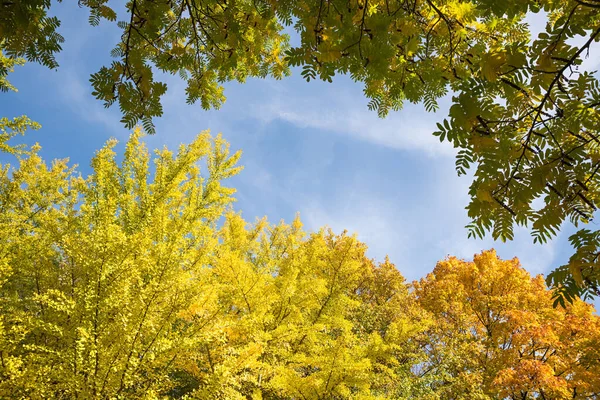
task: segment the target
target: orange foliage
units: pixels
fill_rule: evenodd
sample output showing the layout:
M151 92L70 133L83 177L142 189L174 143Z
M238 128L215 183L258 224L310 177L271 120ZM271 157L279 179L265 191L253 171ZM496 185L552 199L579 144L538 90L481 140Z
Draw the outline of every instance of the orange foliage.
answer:
M466 262L452 257L438 263L433 272L414 284L416 296L422 307L434 315L437 322L429 332L431 343L429 351L428 369L435 375L434 390L442 397L454 392L453 398L564 399L581 399L597 396L600 391L600 318L595 314L592 306L579 300L565 308L553 308L551 293L546 287L542 276L531 277L520 265L518 260L500 260L493 249L476 255L473 262Z

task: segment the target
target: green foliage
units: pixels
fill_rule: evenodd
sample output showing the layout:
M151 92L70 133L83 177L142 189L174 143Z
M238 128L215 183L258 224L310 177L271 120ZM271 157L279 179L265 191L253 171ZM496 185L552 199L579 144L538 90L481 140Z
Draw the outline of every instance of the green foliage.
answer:
M51 0L24 0L20 1L10 1L2 3L2 12L0 12L0 48L9 58L25 58L30 61L39 63L49 68L54 68L58 66L54 54L61 50L61 44L65 39L56 31L61 22L55 17L47 17L47 10L51 4ZM3 68L0 68L1 77Z
M268 75L280 78L288 73L287 66L283 62L282 53L287 47L288 37L281 33L282 26L278 23L271 9L261 2L251 1L224 2L216 1L203 2L191 0L161 3L142 0L134 0L127 3L128 21L119 21L118 25L123 31L122 39L111 53L117 60L92 75L93 95L104 102L107 107L118 101L123 117L122 121L129 129L141 120L147 132L154 133L152 118L162 115L161 96L166 92L166 84L154 80L152 67L172 74L179 73L187 82L186 94L188 104L200 102L203 108L219 108L224 100L222 83L231 80L243 82L250 76L264 77ZM81 2L91 8L90 23L95 26L103 18L114 22L118 17L105 1Z
M167 89L165 84L154 80L153 69L180 75L187 83L187 103L200 102L203 108L218 108L224 100L222 83L231 80L244 81L247 77L286 76L289 66L301 67L301 75L308 81L316 79L331 81L336 73L343 73L362 83L370 108L382 116L401 107L404 101L423 103L427 111L438 109L437 99L449 93L453 94L449 116L434 134L459 148L456 166L459 175L476 166L468 208L470 237L482 237L489 232L495 240L512 240L514 225L530 226L535 243L545 243L556 235L565 220L577 225L590 222L600 203L600 163L599 130L600 85L593 73L582 71L581 65L591 46L600 39L600 6L596 0L504 0L429 0L410 2L395 0L308 0L170 1L128 0L124 20L103 0L81 0L80 5L90 8L90 23L97 26L103 18L122 29L122 38L111 53L115 60L92 75L93 94L108 107L118 102L127 128L141 122L148 133L153 131L152 118L162 114L160 99ZM60 22L45 15L51 2L44 0L9 2L0 18L0 47L5 55L0 61L0 87L9 87L4 78L20 56L56 68L54 57L63 39L55 32ZM570 296L598 294L600 285L600 261L592 245L578 248L571 262L582 260L589 264L575 281L570 272L555 275L550 281ZM532 39L523 18L528 13L544 12L547 16L546 30ZM291 25L300 37L300 46L291 49L282 27Z
M13 58L5 56L0 48L0 91L4 92L11 91L17 91L17 89L8 81L7 76L10 73L14 71L14 66L22 66L25 61L21 58Z
M592 74L578 69L591 44L599 38L600 19L597 8L578 2L542 3L544 10L549 13L549 21L545 31L530 45L520 43L496 49L487 59L482 59L481 74L458 86L449 118L437 133L461 149L456 162L460 174L472 163L476 163L475 178L470 190L471 201L468 207L470 236L481 237L488 231L495 238L512 239L514 224L531 226L534 243L545 243L557 235L563 223L568 220L576 226L590 222L598 205L598 139L600 92L597 78ZM548 282L557 288L557 304L564 304L564 300L572 301L577 296L589 297L599 294L600 272L597 256L600 237L582 229L570 239L576 250L568 266L561 267L549 276ZM584 36L581 46L572 45L572 38Z

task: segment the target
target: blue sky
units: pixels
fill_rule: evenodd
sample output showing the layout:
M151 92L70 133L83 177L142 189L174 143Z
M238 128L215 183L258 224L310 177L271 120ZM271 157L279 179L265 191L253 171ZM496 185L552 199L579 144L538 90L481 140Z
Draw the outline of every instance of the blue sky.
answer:
M433 269L436 262L449 255L470 259L476 252L494 247L502 258L518 257L531 273L545 273L567 261L572 251L567 239L573 228L566 224L558 238L543 246L534 245L527 229L517 229L514 242L506 243L468 239L466 230L469 177L457 177L454 168L454 149L447 143L440 144L431 134L448 109L447 98L438 114L426 113L421 105L409 105L384 119L369 111L360 85L343 76L335 77L333 83L305 82L295 70L293 76L282 81L252 80L243 85L235 83L226 85L227 103L219 111L203 111L199 105L185 105L184 84L178 77L166 77L169 89L164 98L164 116L157 120L157 134L146 139L150 148L166 146L173 148L206 129L222 133L234 149L243 149L242 163L246 169L228 183L238 190L236 207L249 222L266 215L272 223L282 219L289 221L299 212L306 228L315 230L326 224L338 232L346 228L368 244L370 256L382 261L386 253L409 280L418 279ZM119 33L105 23L95 28L88 25L86 11L67 2L53 5L53 11L64 21L60 31L67 40L58 58L61 65L56 72L30 63L10 76L19 93L0 94L2 116L26 115L42 124L41 131L27 133L26 142L38 142L43 146L42 154L47 160L68 157L85 173L89 172L89 160L110 136L125 141L129 133L119 122L118 108L105 109L92 95L88 76L110 61L109 51L119 39ZM596 59L585 61L593 68L597 63L597 52Z

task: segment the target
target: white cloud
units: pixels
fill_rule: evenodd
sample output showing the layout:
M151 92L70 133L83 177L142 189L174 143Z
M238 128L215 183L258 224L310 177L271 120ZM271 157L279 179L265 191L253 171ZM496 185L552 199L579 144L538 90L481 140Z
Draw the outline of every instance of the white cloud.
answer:
M421 151L430 156L455 156L455 151L449 143L441 143L431 134L437 129L435 123L442 119L442 115L426 113L422 105L406 104L401 112L392 112L384 119L378 117L376 112L368 110L367 101L361 91L361 84L352 82L346 77L337 77L332 84L317 82L308 84L295 77L293 82L283 84L278 82L279 88L261 96L262 103L250 105L249 114L265 123L275 120L282 120L303 128L311 128L346 136L371 143L399 150ZM449 108L449 99L444 97L440 108L444 113ZM297 90L300 85L310 86L312 90Z
M278 181L271 165L261 158L268 153L256 151L253 157L241 161L247 167L243 174L245 183L255 189L239 194L248 209L261 213L285 203L293 210L298 210L308 229L315 230L327 224L337 232L347 229L358 234L370 247L369 255L381 261L387 253L408 279L415 279L432 270L436 262L449 254L469 259L483 249L495 247L503 258L519 257L526 268L535 273L546 272L555 265L555 241L544 246L533 245L527 231L522 229L518 231L514 242L507 244L495 243L489 238L483 241L468 240L464 225L468 222L464 208L468 201L469 178L458 178L454 171L454 149L447 143L441 143L431 133L436 130L435 123L444 117L450 101L446 97L440 104L441 114L427 114L421 105L407 104L402 111L393 113L381 120L376 113L368 110L361 84L353 82L347 77L336 77L333 84L318 82L304 83L296 71L293 77L282 81L251 80L243 86L236 83L229 84L225 93L229 99L221 111L205 112L197 105L185 105L184 83L177 77L165 76L170 88L164 97L165 117L156 120L159 134L148 139L150 147L186 141L203 129L212 128L214 133L223 130L226 136L240 138L233 130L256 121L266 124L279 120L301 127L330 133L332 142L352 139L429 157L428 169L439 171L432 180L420 183L415 192L397 195L387 189L377 194L362 188L365 180L377 181L377 176L360 175L360 161L355 166L355 181L342 183L331 181L332 194L319 193L315 181L332 178L326 174L332 160L327 158L327 150L312 157L299 158L302 163L286 172L285 180L294 184ZM127 133L119 121L119 112L115 107L108 112L91 96L87 75L77 64L77 69L61 76L69 78L55 83L73 111L88 120L102 124L114 133ZM256 132L243 132L254 139L233 141L232 145L257 146ZM416 171L384 171L398 176L398 185L402 185L402 177L411 175L416 179ZM307 147L305 153L316 151Z
M300 207L300 215L307 228L314 231L324 226L330 227L334 232L339 233L346 229L350 234L356 233L359 239L369 246L369 255L381 262L386 255L390 255L392 262L400 263L409 255L414 253L415 248L411 248L410 230L415 227L397 225L397 208L387 200L368 196L352 195L347 200L342 202L338 199L330 199L329 204L324 204L314 201L309 201ZM401 269L404 265L398 264Z
M185 83L176 77L164 76L159 77L167 82L169 89L163 100L166 115L156 122L161 129L175 124L185 132L201 124L203 129L210 127L230 131L233 121L253 120L265 126L275 121L283 121L298 127L318 130L338 136L354 139L398 150L419 151L431 157L452 157L457 153L448 142L441 143L432 134L436 129L436 123L442 119L450 105L450 97L442 98L440 106L441 113L433 114L425 112L422 105L406 104L404 109L399 112L392 112L385 118L379 118L376 112L368 110L361 84L354 82L344 76L336 77L333 83L317 82L305 83L296 70L293 76L282 81L251 79L243 85L236 83L227 84L225 94L228 99L220 111L202 112L199 105L185 105Z
M432 167L439 171L434 180L418 187L418 191L394 201L392 196L382 197L367 190L357 190L355 184L339 187L334 196L327 198L315 198L296 196L281 200L294 202L308 228L315 230L326 224L337 232L347 229L351 233L357 233L359 238L369 246L369 255L380 261L388 254L391 260L409 280L418 279L432 270L437 262L449 255L471 260L473 255L494 247L502 259L519 258L523 267L533 274L547 273L559 265L556 255L557 246L565 240L561 236L542 246L534 244L527 228L516 228L514 240L506 243L496 242L489 236L482 240L467 239L467 230L463 227L469 222L464 208L468 202L467 188L470 183L470 178L458 178L445 160L434 161Z

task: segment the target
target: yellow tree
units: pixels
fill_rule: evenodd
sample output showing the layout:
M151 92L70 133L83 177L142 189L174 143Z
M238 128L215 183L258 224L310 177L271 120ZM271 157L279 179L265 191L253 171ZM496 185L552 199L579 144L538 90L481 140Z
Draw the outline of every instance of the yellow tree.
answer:
M366 256L366 245L344 232L339 236L326 229L307 235L298 217L292 224L269 225L264 220L250 226L237 214L228 211L234 191L219 182L240 170L235 165L239 154L229 155L227 144L219 137L211 140L205 132L175 155L166 149L155 152L153 173L150 169L151 158L137 130L127 143L122 163L117 165L114 140L109 141L92 160L93 173L85 179L67 166L67 160L56 160L49 166L40 158L37 144L30 149L10 147L8 139L23 130L28 121L5 121L0 143L2 149L17 154L18 166L2 165L0 180L0 398L100 398L347 399L408 398L422 387L412 370L415 363L425 361L423 332L429 325L399 272L388 260L378 265ZM201 175L200 166L205 164L207 171Z
M449 115L434 134L458 148L456 171L463 175L470 166L477 166L470 194L468 235L480 238L489 232L495 239L512 240L514 225L531 225L534 241L544 243L556 234L566 219L576 225L589 222L600 205L600 112L600 85L596 76L581 66L595 42L600 41L600 3L596 0L356 0L176 0L170 1L130 0L119 10L107 0L81 0L79 4L90 9L90 23L97 26L103 18L123 32L111 54L115 60L92 75L93 95L109 106L118 102L123 115L122 123L131 128L140 120L148 132L153 132L153 118L162 114L161 96L168 90L164 82L155 81L155 69L179 75L186 81L186 100L190 103L200 102L204 108L219 107L224 100L222 83L231 80L244 81L251 76L283 78L291 65L300 67L303 78L330 80L340 72L363 84L370 108L382 115L401 108L404 101L423 103L427 111L437 110L440 97L453 93ZM50 0L23 0L3 3L0 24L0 90L10 88L5 76L25 58L55 68L55 56L64 40L58 32L59 18L47 16ZM594 296L600 293L600 232L582 228L570 238L576 250L569 265L557 268L549 277L561 303L578 296ZM538 37L531 37L525 18L528 13L538 13L547 24ZM291 49L284 27L289 25L299 37L299 45ZM534 201L543 198L543 207L538 207Z
M595 314L592 306L578 299L565 308L554 308L551 293L547 289L541 276L531 277L519 264L518 259L501 261L493 250L476 255L472 263L453 258L439 262L433 272L414 285L419 303L434 316L435 323L430 331L431 343L426 368L438 374L432 384L438 398L471 399L477 398L486 399L588 399L600 395L600 318Z
M365 256L366 246L347 234L336 235L327 229L307 236L298 218L290 225L269 226L263 221L249 227L238 214L230 214L220 232L220 245L210 263L212 290L217 298L215 312L219 314L205 335L190 343L190 347L181 361L181 379L188 382L189 395L195 398L335 399L400 397L409 394L418 384L410 369L419 356L423 357L419 335L425 329L424 320L400 273L388 262L377 265ZM194 324L195 319L207 314L207 300L190 308L188 323Z
M128 141L122 165L115 162L114 139L98 152L92 161L93 172L87 179L77 175L65 160L57 160L49 166L38 155L38 145L19 159L19 166L3 165L0 180L0 251L3 272L0 290L0 398L149 398L172 389L174 382L171 375L176 360L190 333L180 321L182 312L195 303L204 290L202 276L203 267L217 242L215 223L232 200L233 189L222 187L220 181L239 171L235 164L239 154L229 155L227 146L219 136L211 141L207 133L201 134L189 145L181 146L176 156L167 150L158 151L154 159L155 174L150 173L150 157L140 140L141 134L137 130ZM206 160L207 172L200 174L199 160Z

